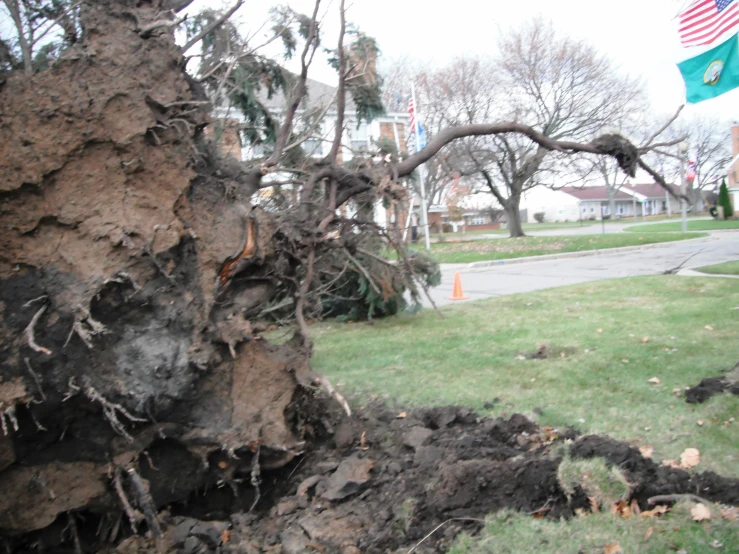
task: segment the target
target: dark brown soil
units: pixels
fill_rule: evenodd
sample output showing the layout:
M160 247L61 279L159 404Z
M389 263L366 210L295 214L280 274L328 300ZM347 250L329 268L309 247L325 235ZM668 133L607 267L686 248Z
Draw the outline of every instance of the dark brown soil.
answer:
M569 502L556 477L565 439L572 441L570 452L573 457L602 457L623 469L634 488L633 497L646 509L648 498L659 494L692 493L723 503L739 505L739 481L708 472L695 474L658 465L627 445L600 435L577 438L573 430L541 429L520 414L506 420L480 418L468 409L453 407L416 410L405 415L372 405L350 419L326 411L303 423L313 434L304 454L281 469L269 470L267 457L259 468L259 498L252 483L255 453L241 452L236 459L225 452L208 460L212 475L205 486L184 498L176 483L188 481L188 475L206 471L201 461L192 459L184 448L166 440L155 441L141 465L143 476L148 480L164 531L158 548L175 552L293 553L312 552L368 553L405 552L443 521L453 518L479 519L504 507L532 514L551 518L570 517L576 508L590 509L587 497L578 492ZM118 542L117 552L154 552L157 545L144 535L133 535L125 518L100 515L90 510L73 515L84 553L102 549L107 541ZM42 551L73 552L67 515L58 517L46 529L13 539L9 544L15 552ZM451 522L421 545L419 552L440 552L446 549L460 530L478 531L480 522L459 520ZM171 449L182 449L180 462L172 464ZM116 538L110 538L117 524Z
M739 363L724 375L717 377L705 378L697 385L686 390L685 395L686 402L691 403L703 403L715 395L726 391L733 394L739 395Z

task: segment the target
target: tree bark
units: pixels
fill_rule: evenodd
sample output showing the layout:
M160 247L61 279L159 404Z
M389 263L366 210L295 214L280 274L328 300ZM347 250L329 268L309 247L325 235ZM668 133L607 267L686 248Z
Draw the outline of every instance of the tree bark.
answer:
M520 196L511 196L505 204L504 207L507 217L507 227L509 231L509 235L511 238L524 237L525 235L522 226L519 207L520 205Z

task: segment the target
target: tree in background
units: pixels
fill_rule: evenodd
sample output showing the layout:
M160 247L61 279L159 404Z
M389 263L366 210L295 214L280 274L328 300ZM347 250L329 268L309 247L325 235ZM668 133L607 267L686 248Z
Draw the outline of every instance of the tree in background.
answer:
M723 214L725 219L733 217L733 207L731 201L726 183L724 178L720 187L718 201L718 206L723 207Z

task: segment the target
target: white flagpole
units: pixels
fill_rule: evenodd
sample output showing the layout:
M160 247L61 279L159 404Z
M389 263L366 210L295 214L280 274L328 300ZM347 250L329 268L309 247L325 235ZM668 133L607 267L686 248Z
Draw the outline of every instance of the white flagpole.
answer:
M428 219L424 181L424 176L423 165L419 165L418 169L420 185L419 185L421 205L421 222L424 229L425 241L426 250L430 250L430 243ZM414 109L415 123L415 136L416 152L420 151L420 116L415 94L415 89L413 81L411 84Z

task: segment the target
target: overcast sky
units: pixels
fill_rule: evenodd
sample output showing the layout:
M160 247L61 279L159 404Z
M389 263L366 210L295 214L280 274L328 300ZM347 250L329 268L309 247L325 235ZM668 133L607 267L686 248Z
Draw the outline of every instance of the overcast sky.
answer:
M492 0L457 0L432 2L416 0L347 0L348 20L358 24L361 30L376 38L383 53L383 60L405 56L442 65L457 56L468 54L481 55L495 52L498 33L513 28L538 15L552 22L556 29L566 35L587 41L616 62L623 71L643 79L657 113L670 114L683 102L684 86L675 62L679 59L680 51L676 33L676 15L691 0L621 0L617 2L600 2L592 0L530 0L523 2ZM730 120L739 120L739 88L718 98L686 107L684 114L714 115ZM240 20L245 28L257 29L267 16L269 7L286 2L248 0L241 10ZM338 0L323 0L321 13L328 11L324 19L325 45L334 47L338 25ZM336 74L324 65L315 67L312 77L332 84ZM303 13L310 13L314 0L287 0L288 5Z

